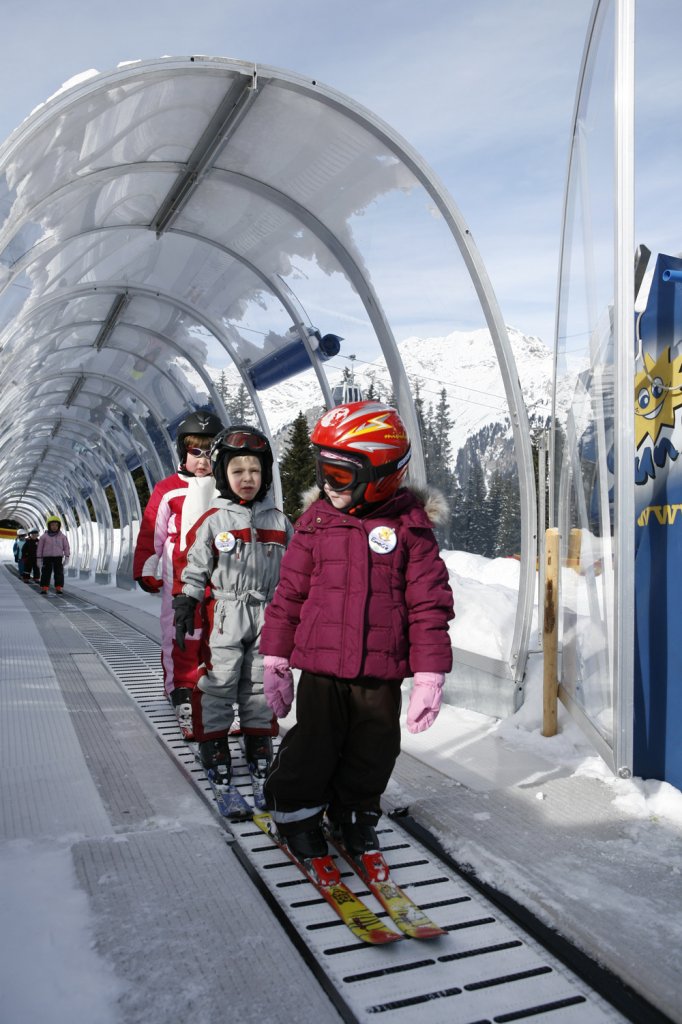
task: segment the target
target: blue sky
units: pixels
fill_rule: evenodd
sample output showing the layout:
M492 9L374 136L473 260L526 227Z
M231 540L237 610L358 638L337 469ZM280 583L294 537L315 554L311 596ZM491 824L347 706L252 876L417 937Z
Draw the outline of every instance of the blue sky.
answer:
M436 171L461 210L481 253L506 322L552 344L561 208L568 153L570 119L592 0L394 0L252 0L238 3L227 0L119 0L115 3L98 0L32 0L30 4L8 3L3 11L3 61L0 71L0 139L9 134L29 112L73 76L91 67L105 72L122 60L199 53L251 60L308 75L349 95L392 125Z

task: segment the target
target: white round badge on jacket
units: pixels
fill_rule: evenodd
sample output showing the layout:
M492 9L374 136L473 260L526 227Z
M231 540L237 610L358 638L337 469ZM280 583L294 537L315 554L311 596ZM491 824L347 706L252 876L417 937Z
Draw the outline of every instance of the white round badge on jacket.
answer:
M236 542L235 536L230 532L222 532L215 537L215 545L218 550L222 552L229 552L234 549Z
M396 531L392 527L383 525L373 528L368 537L368 542L372 551L381 554L389 553L395 548L397 541Z

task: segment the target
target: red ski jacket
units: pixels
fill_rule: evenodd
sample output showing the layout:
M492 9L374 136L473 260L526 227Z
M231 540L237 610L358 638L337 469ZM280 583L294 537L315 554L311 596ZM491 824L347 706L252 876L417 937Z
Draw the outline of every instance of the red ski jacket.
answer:
M188 483L193 476L176 473L163 479L156 484L144 511L135 547L133 563L133 578L161 575L165 584L172 586L172 560L179 547L182 505L187 494Z

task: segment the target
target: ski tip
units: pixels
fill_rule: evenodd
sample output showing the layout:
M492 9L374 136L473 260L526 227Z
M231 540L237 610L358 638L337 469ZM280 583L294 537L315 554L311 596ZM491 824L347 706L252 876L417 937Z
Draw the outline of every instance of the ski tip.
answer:
M397 941L401 941L406 937L402 934L394 931L382 930L373 930L367 932L363 937L364 941L373 945L384 945L393 943Z
M424 940L441 937L448 934L446 930L434 924L432 925L417 926L414 931L410 933L412 938Z

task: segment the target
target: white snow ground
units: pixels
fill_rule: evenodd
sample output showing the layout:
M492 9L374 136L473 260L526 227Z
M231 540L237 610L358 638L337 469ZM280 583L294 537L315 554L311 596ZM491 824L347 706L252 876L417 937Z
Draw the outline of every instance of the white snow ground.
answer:
M678 969L682 935L682 792L665 782L615 779L560 706L558 736L542 738L542 661L530 659L524 707L505 722L455 707L444 707L433 729L414 737L403 731L403 753L386 794L386 810L408 804L415 817L432 830L458 861L473 865L479 876L527 906L619 973L631 986L649 996L656 989L656 1004L673 1020L682 1021L682 984ZM70 827L38 840L0 837L0 987L3 1024L39 1020L44 1024L118 1024L125 1020L116 1001L126 987L94 947L92 912L77 879L69 849L75 837ZM483 651L491 650L491 622L504 623L508 614L507 565L499 564L500 587L494 586L495 563L450 552L446 557L456 597L467 590L467 647ZM96 592L124 614L156 613L157 597L67 580L67 585ZM478 616L471 606L474 578L485 579L485 607ZM11 543L0 541L0 561L11 560ZM12 750L0 754L3 773L12 763ZM160 1008L158 1017L147 1016L147 1024L170 1020Z

